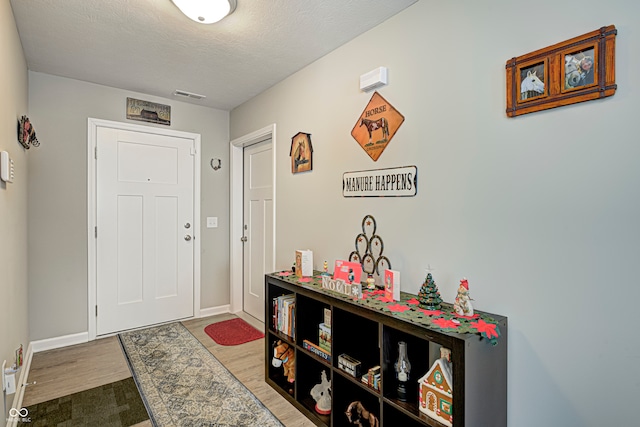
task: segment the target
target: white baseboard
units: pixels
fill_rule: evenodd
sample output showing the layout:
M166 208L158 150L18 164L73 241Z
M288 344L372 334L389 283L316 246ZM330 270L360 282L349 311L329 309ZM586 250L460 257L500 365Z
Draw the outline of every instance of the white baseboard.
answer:
M89 341L88 336L88 332L83 332L81 333L73 334L64 336L35 341L31 342L30 347L31 345L33 349L33 353L37 353L43 351L64 347L77 344L85 343Z
M220 306L201 309L199 313L198 318L206 317L220 314L229 313L230 313L230 305L226 304L228 305L224 305Z
M33 354L33 348L31 342L27 348L26 354L24 356L23 366L21 367L18 381L16 385L16 391L11 408L20 409L22 408L22 403L24 395L32 358ZM8 417L6 425L8 427L16 427L19 419L18 417Z

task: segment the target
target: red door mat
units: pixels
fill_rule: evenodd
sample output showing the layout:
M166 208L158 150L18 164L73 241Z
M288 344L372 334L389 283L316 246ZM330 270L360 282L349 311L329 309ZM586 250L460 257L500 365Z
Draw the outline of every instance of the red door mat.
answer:
M235 318L233 319L219 322L211 324L205 327L205 332L217 343L221 345L228 346L238 345L258 339L263 338L264 334L240 318Z

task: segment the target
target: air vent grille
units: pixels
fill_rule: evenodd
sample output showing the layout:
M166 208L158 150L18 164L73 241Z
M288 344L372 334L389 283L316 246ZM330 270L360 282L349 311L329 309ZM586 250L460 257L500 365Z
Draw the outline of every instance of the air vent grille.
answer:
M176 90L173 95L186 97L194 99L201 99L206 98L206 96L181 90Z

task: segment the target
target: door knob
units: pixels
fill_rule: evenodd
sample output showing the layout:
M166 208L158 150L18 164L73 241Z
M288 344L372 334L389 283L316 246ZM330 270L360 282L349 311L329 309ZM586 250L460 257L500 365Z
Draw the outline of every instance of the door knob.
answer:
M189 235L185 235L184 239L187 241L190 241L192 237Z
M190 223L186 223L184 226L185 229L189 229L191 225Z

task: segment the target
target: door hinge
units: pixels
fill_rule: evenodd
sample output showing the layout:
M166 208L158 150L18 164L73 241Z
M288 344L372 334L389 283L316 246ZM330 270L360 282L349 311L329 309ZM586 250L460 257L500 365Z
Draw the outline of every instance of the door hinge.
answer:
M98 307L96 304L95 309L95 315L97 318L98 314Z
M97 226L95 226L94 229L95 238L97 238L98 233L97 232Z
M196 153L196 149L193 147L191 147L190 149L190 153L193 157Z
M97 147L95 147L94 150L94 158L97 159Z

